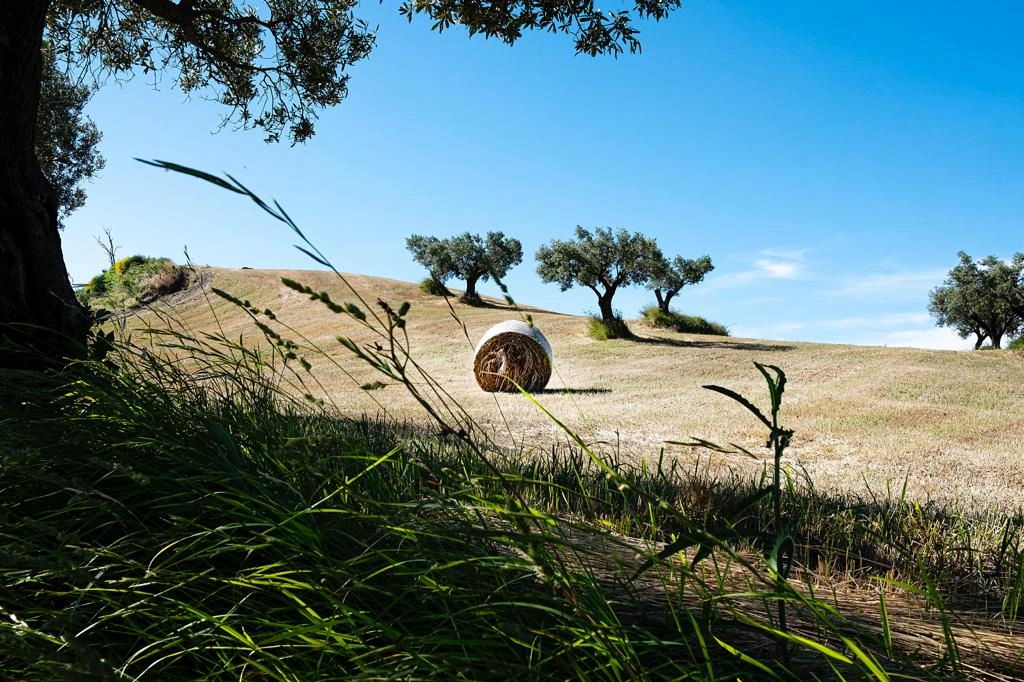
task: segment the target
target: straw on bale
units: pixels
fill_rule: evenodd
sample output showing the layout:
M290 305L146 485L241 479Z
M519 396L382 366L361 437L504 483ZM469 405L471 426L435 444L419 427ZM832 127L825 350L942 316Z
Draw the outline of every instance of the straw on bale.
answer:
M484 334L475 350L474 373L478 385L486 392L518 392L516 384L528 391L536 391L544 388L550 378L552 354L550 345L540 330L519 320L508 320L495 325Z

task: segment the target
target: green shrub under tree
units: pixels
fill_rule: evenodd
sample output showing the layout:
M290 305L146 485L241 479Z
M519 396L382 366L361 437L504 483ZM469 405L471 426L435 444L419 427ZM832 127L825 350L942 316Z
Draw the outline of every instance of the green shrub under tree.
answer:
M664 312L657 306L649 306L641 311L642 317L646 324L654 327L668 329L681 333L686 333L725 336L729 335L728 329L722 324L708 320L699 316L682 314L674 311Z

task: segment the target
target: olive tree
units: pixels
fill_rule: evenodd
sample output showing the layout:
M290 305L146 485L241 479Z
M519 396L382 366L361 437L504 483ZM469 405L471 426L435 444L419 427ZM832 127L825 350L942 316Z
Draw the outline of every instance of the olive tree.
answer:
M412 253L414 261L425 267L428 271L434 290L447 294L445 285L448 280L455 275L454 262L444 242L436 237L413 234L406 239L406 247Z
M349 67L368 56L374 46L375 30L354 14L359 5L351 0L0 0L0 367L20 367L26 360L17 350L35 347L54 357L80 352L89 324L85 313L74 297L63 258L59 232L60 200L56 189L43 172L36 154L37 126L44 71L44 43L54 46L58 59L84 79L98 84L111 75L119 81L137 74L157 75L153 82L172 82L186 93L219 101L225 108L225 123L264 130L268 141L304 142L314 134L318 111L339 104L348 93ZM529 29L570 34L579 54L614 54L639 50L635 18L662 19L680 6L682 0L633 0L618 12L604 12L591 0L522 0L485 4L472 0L402 0L397 10L411 20L421 15L438 32L455 27L513 44Z
M500 231L489 231L485 237L467 232L451 238L441 239L430 236L412 235L407 240L407 247L413 254L415 260L428 269L433 280L443 286L449 277L464 279L466 285L462 300L468 303L477 303L480 299L475 287L478 281L486 281L491 277L504 278L511 268L521 263L523 254L520 240L507 237Z
M1008 262L991 255L977 262L964 252L959 252L960 263L951 269L945 283L930 293L929 311L936 319L939 326L952 327L962 339L975 334L975 349L980 348L985 340L989 339L993 348L1000 348L1003 337L1015 335L1024 329L1024 253L1018 253Z
M74 83L58 68L52 46L46 45L44 49L44 58L36 137L36 153L41 169L55 191L58 208L58 226L64 228L63 219L84 205L87 196L81 182L91 179L106 164L97 147L102 136L94 122L82 113L92 94L92 89L86 85Z
M622 228L614 231L608 227L598 227L593 233L577 225L574 240L554 240L538 249L535 255L538 273L544 282L558 284L563 292L577 285L589 288L596 295L602 322L613 327L617 321L612 303L614 295L621 287L637 284L647 284L658 271L665 259L655 240Z
M705 255L695 259L685 259L680 256L676 256L670 261L665 258L646 286L654 292L659 310L666 314L670 312L670 302L685 286L700 283L714 267L709 256Z

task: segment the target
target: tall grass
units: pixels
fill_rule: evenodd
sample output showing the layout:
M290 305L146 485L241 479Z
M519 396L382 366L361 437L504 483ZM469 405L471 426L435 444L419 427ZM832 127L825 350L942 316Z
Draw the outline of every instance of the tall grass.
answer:
M415 679L481 679L525 675L619 679L677 667L653 634L625 638L608 604L599 609L596 591L568 575L553 575L538 539L521 537L505 522L518 511L475 486L465 463L476 459L461 446L428 439L414 440L394 426L337 419L287 400L247 364L224 367L230 374L197 380L143 350L120 345L113 357L117 370L95 362L77 365L78 379L52 385L46 400L5 418L3 454L3 623L0 627L0 668L18 679Z
M277 314L223 294L250 313L269 342L260 351L211 331L195 333L168 325L135 342L102 335L109 352L56 374L0 373L0 402L11 406L0 418L0 555L0 669L13 680L446 679L930 679L963 674L983 661L994 680L1022 673L1021 660L970 648L955 597L985 599L989 610L1011 625L1020 614L1024 525L1020 517L974 517L913 504L897 494L860 501L823 496L781 462L785 443L777 441L763 481L713 476L695 453L693 468L659 458L634 464L615 453L595 452L566 429L566 445L511 449L483 437L462 409L409 357L404 321L408 305L369 304L353 291L349 304L295 282L285 282L335 313L359 319L380 341L370 346L339 338L339 350L353 354L412 391L434 426L342 419L327 406L301 397L312 378L302 354L319 351L290 333ZM837 585L868 582L888 588L868 608L841 601ZM786 580L777 551L765 557L764 537L784 537L791 528L793 572ZM267 205L239 185L189 171L248 197L300 233L280 207ZM770 436L780 436L781 388L777 376L771 400ZM917 614L907 604L939 613L937 620ZM310 255L328 267L330 262L309 245Z

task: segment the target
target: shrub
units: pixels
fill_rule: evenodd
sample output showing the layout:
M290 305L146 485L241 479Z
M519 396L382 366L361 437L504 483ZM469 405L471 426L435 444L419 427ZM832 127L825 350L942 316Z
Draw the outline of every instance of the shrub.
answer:
M160 297L177 291L184 287L187 280L185 271L167 258L153 258L136 255L117 261L112 268L92 278L79 293L80 301L85 304L96 305L112 309L123 309L142 303L149 303Z
M96 296L104 294L107 289L107 284L105 276L106 272L105 270L104 272L93 277L90 281L86 283L82 290L84 294L88 294Z
M699 334L725 336L729 335L728 329L722 324L710 321L700 316L682 314L674 311L666 313L662 311L656 306L650 306L641 311L644 322L653 327L669 329L677 332Z
M587 323L587 333L593 339L601 341L613 339L628 339L633 338L633 334L619 314L611 322L607 322L597 316L590 316Z
M137 284L139 302L147 303L180 290L184 285L186 278L183 270L169 261L165 261L155 271L140 278Z
M1020 351L1024 351L1024 335L1014 340L1008 345L1008 349L1013 350Z
M122 277L128 269L135 265L140 265L146 263L148 259L146 257L139 255L134 255L132 256L126 257L115 262L112 271L116 277Z
M419 285L420 290L429 295L438 296L450 296L451 292L446 287L443 283L431 277L427 277L422 280Z

